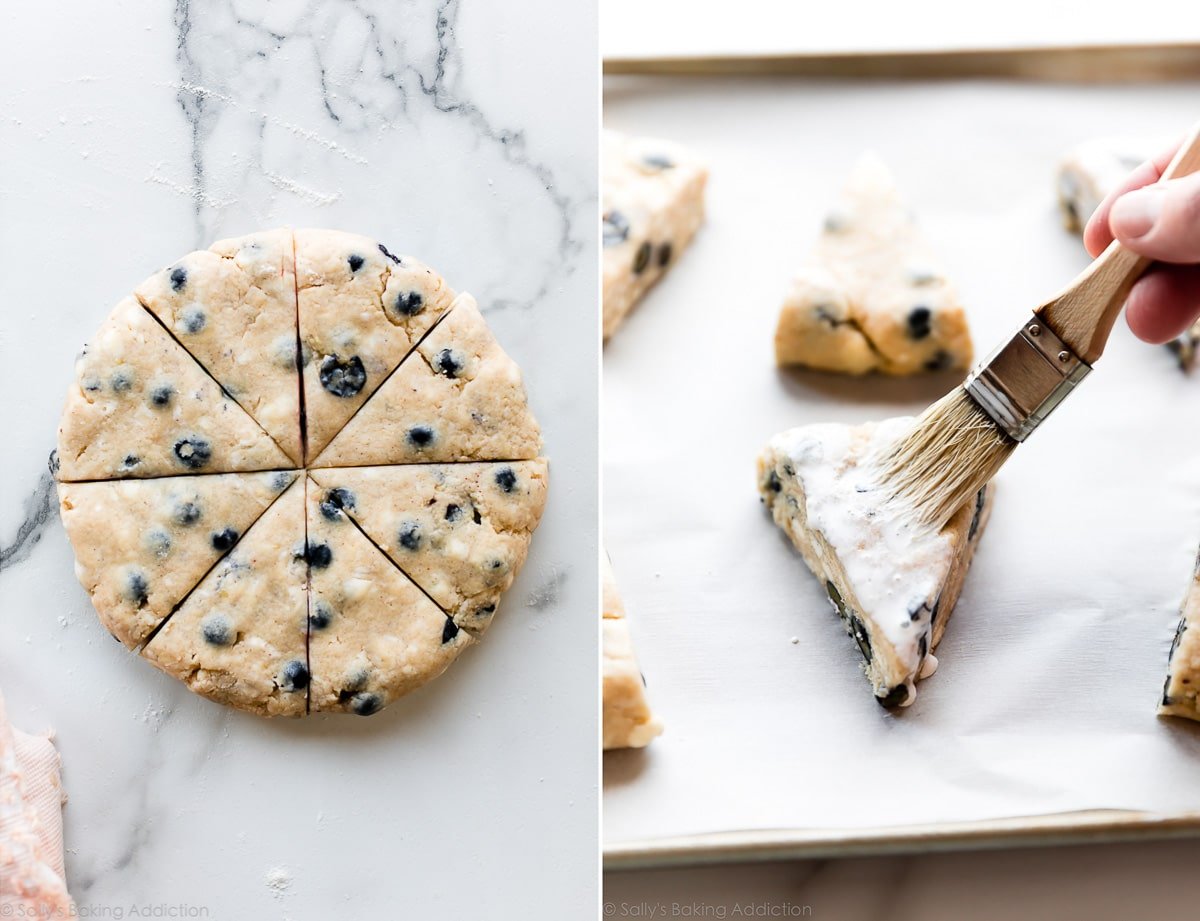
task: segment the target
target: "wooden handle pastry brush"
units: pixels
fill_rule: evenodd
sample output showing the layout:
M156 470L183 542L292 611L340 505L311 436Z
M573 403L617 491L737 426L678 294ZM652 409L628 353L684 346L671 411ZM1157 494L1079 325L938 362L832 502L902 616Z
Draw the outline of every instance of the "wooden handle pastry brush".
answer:
M881 485L920 520L939 529L992 478L1013 452L1074 389L1101 355L1132 285L1145 271L1151 262L1114 242L1060 294L1037 308L1015 336L970 372L964 383L924 412L907 435L880 455ZM1200 124L1187 137L1159 180L1177 178L1200 170Z

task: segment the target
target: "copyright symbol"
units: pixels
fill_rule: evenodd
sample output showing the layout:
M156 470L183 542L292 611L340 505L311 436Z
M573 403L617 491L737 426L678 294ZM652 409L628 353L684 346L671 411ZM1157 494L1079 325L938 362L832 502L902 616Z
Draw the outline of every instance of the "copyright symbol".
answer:
M604 903L603 912L605 917L610 917L616 915L616 908L615 904L611 902Z
M15 906L11 903L5 900L5 904L0 905L0 916L7 917L13 917L15 910Z

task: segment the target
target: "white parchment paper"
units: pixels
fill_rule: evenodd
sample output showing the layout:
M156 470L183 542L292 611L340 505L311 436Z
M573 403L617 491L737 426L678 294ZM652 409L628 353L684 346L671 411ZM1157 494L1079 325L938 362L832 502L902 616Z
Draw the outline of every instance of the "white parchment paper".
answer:
M1173 812L1200 808L1200 726L1154 716L1178 609L1200 540L1200 377L1184 377L1166 350L1137 343L1121 322L1096 372L1000 473L994 514L938 654L942 664L909 709L889 714L876 705L850 642L816 581L757 501L754 467L758 450L776 430L817 421L856 422L916 412L960 382L953 374L896 381L777 371L773 361L773 326L790 273L810 246L854 157L870 147L888 161L965 298L979 354L987 352L1087 264L1081 243L1061 228L1054 200L1054 165L1066 147L1096 134L1180 135L1200 113L1196 84L1074 87L992 83L827 84L772 79L608 81L604 117L611 128L674 138L695 147L712 165L708 224L674 270L638 308L604 351L605 532L653 703L667 730L647 751L607 754L604 767L604 823L607 842L746 829L862 827L1035 815L1090 808L1129 808Z

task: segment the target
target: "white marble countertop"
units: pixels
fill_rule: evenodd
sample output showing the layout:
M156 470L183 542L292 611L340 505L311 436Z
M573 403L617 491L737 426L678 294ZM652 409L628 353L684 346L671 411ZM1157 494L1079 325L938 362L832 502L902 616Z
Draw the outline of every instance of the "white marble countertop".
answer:
M639 918L645 921L675 918L821 918L842 921L995 921L1076 921L1125 921L1132 918L1177 919L1196 917L1196 898L1191 883L1200 846L1194 840L1150 843L831 860L823 860L605 874L604 913L605 918Z
M563 28L561 7L549 0L457 0L264 2L253 0L71 2L10 7L0 54L4 217L0 225L0 380L8 396L0 454L0 679L14 723L32 732L53 726L65 763L67 864L71 891L92 917L130 917L130 906L185 906L178 917L303 919L404 907L406 917L589 917L596 903L597 773L594 681L594 572L596 495L596 388L595 308L596 39L590 2L571 7L580 28ZM119 298L162 264L218 238L282 224L336 227L372 235L435 266L455 287L476 294L501 342L522 365L553 465L550 503L529 560L488 637L438 681L369 721L337 716L271 723L200 700L108 639L76 581L45 468L75 353Z

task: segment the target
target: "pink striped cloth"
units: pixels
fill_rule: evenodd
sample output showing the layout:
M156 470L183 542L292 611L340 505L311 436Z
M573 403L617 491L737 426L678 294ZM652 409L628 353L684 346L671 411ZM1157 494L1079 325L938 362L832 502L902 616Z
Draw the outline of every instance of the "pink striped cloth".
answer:
M1 914L17 917L62 918L75 917L75 909L65 884L62 809L65 800L60 777L60 757L49 736L32 736L15 729L8 723L3 698L0 694L0 908L6 909ZM12 911L19 906L23 913Z

